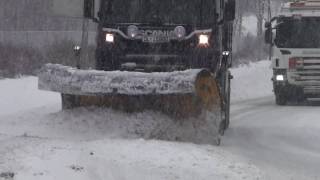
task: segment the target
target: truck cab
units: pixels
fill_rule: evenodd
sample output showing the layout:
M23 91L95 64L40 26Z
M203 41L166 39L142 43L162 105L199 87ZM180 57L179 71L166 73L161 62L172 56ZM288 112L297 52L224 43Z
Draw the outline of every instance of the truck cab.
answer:
M115 70L149 72L167 72L198 68L205 68L210 69L213 73L217 71L222 63L223 52L231 52L232 32L232 17L230 18L230 10L231 2L226 6L225 0L202 0L196 1L174 0L164 0L160 1L156 0L100 0L100 7L98 13L98 29L96 59L96 68L99 70L111 71ZM231 56L226 58L229 66L231 63Z
M300 102L307 99L314 100L320 97L320 25L320 1L315 0L311 1L305 0L307 1L299 1L284 3L278 16L272 18L271 22L266 22L266 43L270 44L271 48L270 55L272 63L273 73L273 81L274 91L276 98L276 103L279 105L284 105L291 101Z

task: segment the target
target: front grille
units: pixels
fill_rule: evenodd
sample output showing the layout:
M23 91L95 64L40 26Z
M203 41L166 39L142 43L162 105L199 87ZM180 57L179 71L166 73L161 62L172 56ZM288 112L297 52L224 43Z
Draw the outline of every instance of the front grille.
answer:
M140 40L122 40L119 44L119 49L127 54L182 54L195 47L195 43L188 41L181 42L177 41L173 41L166 43L149 43L143 42Z
M307 57L309 58L303 58L303 69L308 70L318 70L320 73L320 57L316 58L311 58Z
M302 66L296 70L293 77L297 83L298 83L303 86L304 90L305 93L309 93L312 94L316 93L320 93L320 57L315 58L311 57L307 57L303 58L303 66Z
M314 58L306 57L308 58L303 58L303 66L297 69L296 74L296 78L295 76L296 81L305 82L312 84L319 84L320 86L320 58Z

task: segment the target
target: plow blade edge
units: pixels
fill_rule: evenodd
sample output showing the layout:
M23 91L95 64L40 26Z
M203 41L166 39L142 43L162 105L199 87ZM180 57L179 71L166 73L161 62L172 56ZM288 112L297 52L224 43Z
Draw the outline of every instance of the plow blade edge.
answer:
M70 97L70 101L74 101L75 106L103 106L128 111L158 110L178 117L182 117L198 115L204 110L210 112L215 112L220 111L221 105L221 99L218 84L213 74L206 70L202 69L195 69L183 71L152 73L113 71L81 70L66 66L51 64L47 64L41 70L39 74L39 89L57 92L61 93L64 97Z

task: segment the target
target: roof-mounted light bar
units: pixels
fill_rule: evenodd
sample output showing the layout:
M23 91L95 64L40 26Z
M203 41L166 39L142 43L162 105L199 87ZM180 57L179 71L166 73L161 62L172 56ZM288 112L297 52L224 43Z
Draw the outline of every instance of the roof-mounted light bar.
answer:
M298 8L305 7L306 3L304 2L292 2L291 4L290 2L290 7L293 8Z
M290 8L293 9L319 9L320 7L320 0L304 0L300 1L295 1L290 3Z

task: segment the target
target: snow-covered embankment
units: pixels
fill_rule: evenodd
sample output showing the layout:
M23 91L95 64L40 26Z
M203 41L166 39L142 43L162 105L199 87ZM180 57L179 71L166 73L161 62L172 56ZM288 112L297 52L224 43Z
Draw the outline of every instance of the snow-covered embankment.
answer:
M249 65L243 65L237 68L232 69L232 74L234 78L231 85L232 87L231 94L232 102L236 102L253 99L260 98L272 95L272 80L271 82L272 75L272 71L270 67L270 61L267 60L258 62L254 63L250 63Z

